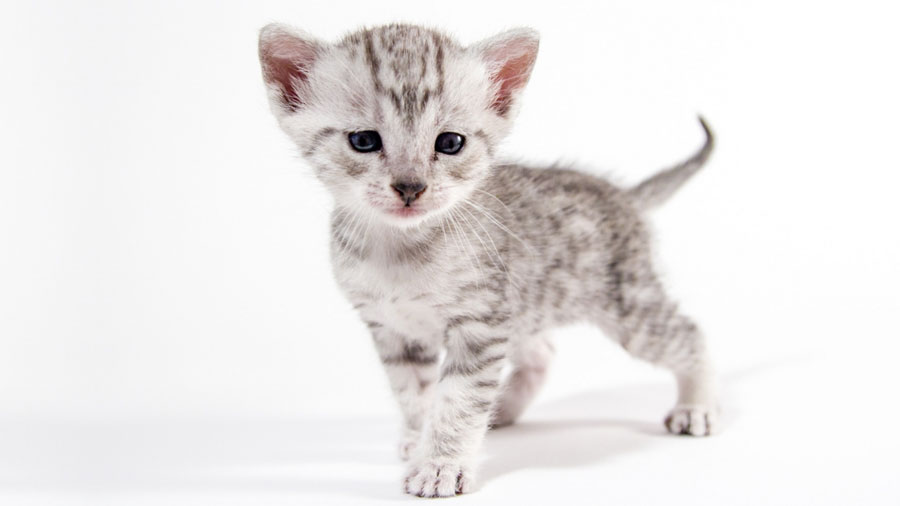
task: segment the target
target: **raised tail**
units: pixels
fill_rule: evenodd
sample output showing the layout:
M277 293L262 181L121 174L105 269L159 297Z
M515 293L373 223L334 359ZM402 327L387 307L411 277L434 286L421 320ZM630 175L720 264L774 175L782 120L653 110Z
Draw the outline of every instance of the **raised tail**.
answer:
M705 164L713 149L715 139L712 131L702 116L698 116L699 121L705 133L707 139L701 149L688 159L675 166L660 172L654 175L635 186L627 190L637 207L642 210L651 209L663 203Z

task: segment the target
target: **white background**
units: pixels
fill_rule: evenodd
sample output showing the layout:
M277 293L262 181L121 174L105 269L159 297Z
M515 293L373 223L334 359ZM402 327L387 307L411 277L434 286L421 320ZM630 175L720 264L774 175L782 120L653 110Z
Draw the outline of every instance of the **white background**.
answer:
M335 289L327 256L328 197L275 124L265 101L256 54L256 31L271 20L291 23L330 41L361 25L403 20L443 27L468 44L510 26L529 25L542 32L542 51L506 154L532 162L565 162L628 184L690 154L703 140L694 115L702 111L718 134L719 146L708 167L653 217L660 262L671 290L708 333L722 377L725 426L722 435L704 440L664 436L660 421L675 395L667 375L627 357L592 328L562 329L549 384L519 426L489 434L479 493L458 499L463 504L897 504L900 327L898 202L900 118L897 11L891 2L598 1L593 3L292 1L237 4L221 2L3 2L0 13L0 504L377 504L403 500L394 443L398 416L365 329Z

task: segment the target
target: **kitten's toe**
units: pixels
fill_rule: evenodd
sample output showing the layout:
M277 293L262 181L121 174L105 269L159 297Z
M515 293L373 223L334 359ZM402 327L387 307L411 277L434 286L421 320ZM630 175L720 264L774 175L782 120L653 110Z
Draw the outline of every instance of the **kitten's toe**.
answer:
M448 497L469 492L471 487L471 474L467 467L455 462L445 462L425 461L411 466L404 482L404 492L420 497Z
M708 436L715 433L717 429L717 416L716 409L708 406L676 406L665 419L664 423L668 431L673 434L697 436Z

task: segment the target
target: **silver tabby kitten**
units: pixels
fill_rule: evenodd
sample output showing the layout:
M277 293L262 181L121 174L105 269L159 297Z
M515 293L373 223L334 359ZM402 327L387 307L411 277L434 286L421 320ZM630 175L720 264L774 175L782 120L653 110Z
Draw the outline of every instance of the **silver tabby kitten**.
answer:
M358 31L331 45L285 26L269 25L261 31L259 56L274 115L334 197L331 244L335 278L366 322L406 420L400 455L410 463L404 486L406 493L425 497L458 495L472 489L475 456L489 426L513 423L541 385L553 350L546 330L575 321L595 322L634 356L670 369L678 380L679 400L664 422L669 432L703 436L714 430L715 410L710 367L703 335L665 293L654 271L641 211L666 199L705 162L712 148L712 137L705 123L706 145L691 159L628 190L573 170L540 169L497 163L496 148L509 130L538 51L538 35L530 29L511 30L467 48L440 32L411 25L390 25Z

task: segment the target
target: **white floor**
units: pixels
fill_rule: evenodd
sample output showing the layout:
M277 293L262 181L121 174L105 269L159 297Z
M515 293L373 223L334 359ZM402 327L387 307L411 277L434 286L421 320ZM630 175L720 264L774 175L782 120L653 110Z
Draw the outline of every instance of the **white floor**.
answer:
M459 504L826 504L900 504L896 398L871 398L864 393L844 390L847 356L780 359L723 375L725 422L723 433L705 440L664 435L659 419L672 396L670 384L640 384L580 392L537 403L519 425L489 433L478 492L457 499ZM41 423L37 421L7 421L0 426L0 504L113 504L117 505L284 504L298 505L379 504L414 500L399 493L402 467L394 452L395 421L390 416L283 420L197 420L106 423ZM878 376L879 360L872 362L872 376Z

